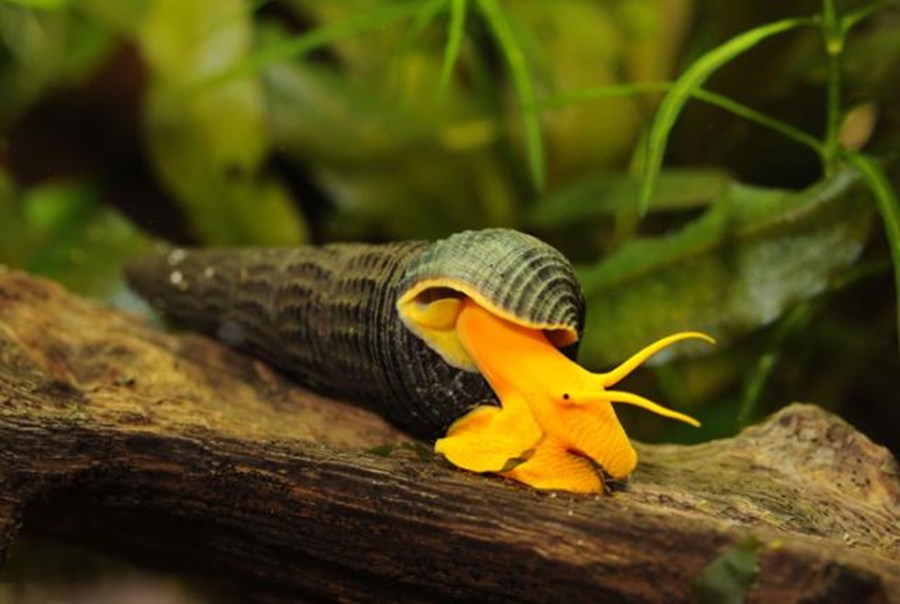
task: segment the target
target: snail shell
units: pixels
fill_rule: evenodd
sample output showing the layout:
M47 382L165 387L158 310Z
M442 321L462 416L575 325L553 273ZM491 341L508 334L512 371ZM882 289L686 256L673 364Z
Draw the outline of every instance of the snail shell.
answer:
M214 335L229 344L264 359L313 389L369 406L406 431L421 438L434 439L475 405L497 402L494 394L455 338L453 327L435 330L432 318L435 303L449 305L465 296L493 312L524 326L543 329L554 343L573 357L584 324L584 297L569 262L557 250L531 236L507 228L462 232L433 243L414 241L378 245L338 243L320 247L172 250L138 259L125 269L129 285L167 318L190 329Z

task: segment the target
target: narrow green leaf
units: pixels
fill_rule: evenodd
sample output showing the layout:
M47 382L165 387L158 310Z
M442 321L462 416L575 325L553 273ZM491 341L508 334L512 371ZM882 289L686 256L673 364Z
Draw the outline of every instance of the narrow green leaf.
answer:
M404 1L379 5L377 8L341 22L318 27L304 34L278 44L262 49L242 61L203 81L196 86L197 91L216 86L244 75L258 72L269 65L293 58L297 58L317 49L337 41L368 31L384 28L411 17L421 8L420 3Z
M878 210L881 215L887 236L893 261L897 301L898 329L898 337L900 337L900 201L882 167L876 159L861 153L846 151L844 154L852 165L858 169L872 191Z
M69 8L72 3L71 0L2 0L5 2L16 5L35 10L40 10L55 11Z
M693 98L718 107L742 118L777 132L812 149L820 155L823 151L821 143L813 136L789 124L766 115L723 95L705 90L699 87L690 93ZM544 98L539 101L538 106L542 109L549 109L565 107L575 103L603 98L609 98L666 92L675 87L673 82L643 82L631 84L586 88Z
M441 11L446 7L448 0L428 0L421 5L412 22L401 46L405 46L408 41L417 37L430 25Z
M759 27L739 35L705 54L693 63L689 69L680 77L661 103L649 132L646 159L644 164L639 199L640 212L645 212L662 164L665 148L669 134L681 110L687 101L713 72L739 55L768 38L791 29L812 24L813 20L806 18L795 18L783 20Z
M467 6L467 0L451 0L451 20L448 35L448 41L445 49L441 71L438 92L439 98L444 98L452 75L453 69L458 59L463 41Z
M741 428L748 425L757 419L759 404L761 400L767 383L780 358L784 342L790 335L804 329L814 315L815 305L813 301L808 301L792 308L780 322L766 342L765 349L758 358L755 366L749 369L748 376L745 382L739 409L737 415L737 425Z
M840 28L842 35L846 35L853 27L874 13L890 5L897 6L897 0L881 0L859 9L846 15L841 19Z
M28 228L21 203L18 188L5 168L0 167L0 225L3 225L3 235L0 239L0 266L7 265L15 267L24 267L36 248L39 248L42 242L36 240L34 229Z
M408 52L414 41L436 18L447 5L448 0L427 0L421 4L418 10L415 14L405 32L399 44L392 50L390 59L391 65L387 70L390 74L393 70L393 64L399 57Z
M532 180L538 191L543 191L545 182L544 149L537 106L534 81L521 45L504 9L497 0L478 0L481 11L493 32L509 65L521 115L525 134L528 163Z
M789 124L766 115L723 95L697 88L691 95L698 100L717 106L749 121L777 132L794 141L810 148L818 154L822 156L823 146L820 141L811 135Z
M742 604L745 600L747 592L752 588L759 572L759 555L760 543L753 536L748 538L729 549L714 559L694 582L694 587L701 603L732 604Z

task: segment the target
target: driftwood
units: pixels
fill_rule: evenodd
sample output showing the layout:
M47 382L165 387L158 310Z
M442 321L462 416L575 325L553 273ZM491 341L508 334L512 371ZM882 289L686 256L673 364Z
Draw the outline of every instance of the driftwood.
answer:
M900 602L900 473L895 459L840 419L814 406L794 404L736 437L696 446L640 446L641 464L624 491L606 497L540 493L502 479L463 473L434 458L402 452L386 456L370 452L373 446L410 440L368 412L311 394L257 362L199 336L166 334L127 314L69 294L55 284L10 270L0 270L0 560L19 531L73 542L141 561L145 565L210 577L251 598L272 601L323 599L578 601L674 602L695 599L693 583L711 561L752 535L758 542L759 570L747 597L759 602Z

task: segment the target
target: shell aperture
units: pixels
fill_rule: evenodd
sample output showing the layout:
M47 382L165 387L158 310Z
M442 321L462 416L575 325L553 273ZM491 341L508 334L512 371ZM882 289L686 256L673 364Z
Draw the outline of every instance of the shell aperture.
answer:
M535 237L513 230L497 228L457 233L431 244L411 262L400 284L400 294L396 304L398 316L409 330L424 341L450 365L468 371L479 371L460 342L455 327L463 299L471 299L497 316L529 328L543 330L557 347L569 347L579 340L584 320L584 297L571 265L562 253Z

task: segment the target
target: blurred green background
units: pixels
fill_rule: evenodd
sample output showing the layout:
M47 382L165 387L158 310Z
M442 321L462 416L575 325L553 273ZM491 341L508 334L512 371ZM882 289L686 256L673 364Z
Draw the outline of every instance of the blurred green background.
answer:
M605 369L658 337L680 330L705 330L719 339L717 348L681 346L631 378L626 387L702 419L702 430L621 408L629 433L642 440L696 442L727 435L794 400L813 402L837 412L878 442L900 452L900 374L894 265L900 263L900 212L896 197L900 135L900 10L897 2L846 1L730 2L723 0L257 0L0 0L0 262L53 278L74 290L130 308L140 308L121 283L121 265L157 239L202 246L271 245L440 237L465 228L504 226L530 231L557 246L575 262L590 304L581 360L590 368ZM72 569L48 574L47 550L22 540L4 575L42 586L71 578ZM0 600L42 601L49 595L40 590L0 592ZM162 583L163 601L194 601ZM123 573L103 562L102 571L120 579Z
M899 254L896 190L900 125L900 13L896 2L726 2L722 0L416 0L213 0L0 0L0 262L57 279L75 290L133 308L120 279L120 266L155 239L198 245L289 245L344 240L378 241L438 237L466 228L508 226L532 232L559 247L576 263L590 304L581 360L590 368L606 368L652 340L677 330L705 330L720 340L716 349L685 345L630 380L628 387L702 419L700 431L623 408L629 432L644 440L700 441L728 434L793 400L811 401L838 412L880 442L900 451L900 376L892 254ZM761 35L737 48L729 42L754 30ZM786 19L777 34L759 28Z

